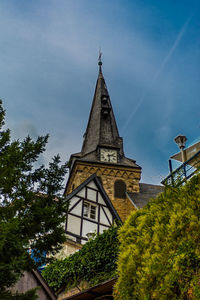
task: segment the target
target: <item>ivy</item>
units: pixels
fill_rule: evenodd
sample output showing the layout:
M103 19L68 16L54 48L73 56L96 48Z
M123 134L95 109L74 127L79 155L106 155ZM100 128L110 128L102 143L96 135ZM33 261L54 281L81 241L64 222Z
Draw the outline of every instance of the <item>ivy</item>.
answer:
M116 264L118 253L118 242L117 233L118 227L111 227L110 229L106 230L103 234L96 236L96 238L89 241L77 252L65 258L66 259L56 260L45 268L42 274L50 286L54 291L58 291L62 287L69 289L80 284L84 280L90 285L94 285L98 283L113 277L116 275Z

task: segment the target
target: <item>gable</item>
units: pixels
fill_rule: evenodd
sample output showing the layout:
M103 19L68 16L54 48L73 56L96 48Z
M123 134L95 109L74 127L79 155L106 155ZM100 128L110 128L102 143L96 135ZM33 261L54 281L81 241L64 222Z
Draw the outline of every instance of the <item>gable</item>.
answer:
M94 233L98 234L109 228L113 224L115 219L119 219L119 217L111 203L95 173L76 189L67 197L67 201L69 201L69 209L67 214L66 225L66 232L69 237L74 240L78 242L83 243L88 240L88 234Z
M24 293L31 289L36 288L37 288L37 292L36 293L38 297L37 299L40 300L56 300L57 298L54 294L50 287L49 287L47 283L39 272L35 270L33 270L29 272L24 272L23 274L18 280L14 286L10 289L12 293L16 293L16 292L20 293Z

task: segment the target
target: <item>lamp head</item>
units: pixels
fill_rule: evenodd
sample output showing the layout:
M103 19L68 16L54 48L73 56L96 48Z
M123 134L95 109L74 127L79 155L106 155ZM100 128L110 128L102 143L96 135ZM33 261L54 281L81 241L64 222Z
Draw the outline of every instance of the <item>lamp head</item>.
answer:
M185 148L185 144L187 140L186 136L179 134L181 135L179 135L174 138L175 143L177 144L181 151L182 150Z

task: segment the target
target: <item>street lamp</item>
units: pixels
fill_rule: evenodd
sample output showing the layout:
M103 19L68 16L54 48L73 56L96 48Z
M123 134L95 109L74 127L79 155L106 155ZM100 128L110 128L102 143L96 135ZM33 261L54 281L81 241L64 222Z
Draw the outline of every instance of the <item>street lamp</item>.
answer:
M175 137L174 140L176 144L177 144L181 151L182 161L183 162L185 162L187 160L186 155L186 151L184 150L185 146L185 144L187 140L186 136L183 135L179 135Z

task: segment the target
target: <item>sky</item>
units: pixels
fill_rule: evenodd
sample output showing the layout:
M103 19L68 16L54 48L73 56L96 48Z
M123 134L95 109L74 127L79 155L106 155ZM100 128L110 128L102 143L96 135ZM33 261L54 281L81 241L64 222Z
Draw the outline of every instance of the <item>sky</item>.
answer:
M74 0L0 0L0 97L6 110L6 126L10 127L12 139L22 139L29 134L34 139L39 135L49 134L50 136L46 151L39 161L47 164L53 156L59 153L63 162L67 161L71 154L81 151L82 138L86 128L98 73L98 56L100 47L102 52L103 71L120 133L124 141L124 148L126 156L135 160L142 168L142 182L158 184L168 173L168 158L179 150L173 139L179 134L187 135L189 146L200 138L200 2L193 0L170 0L166 1L148 0Z

